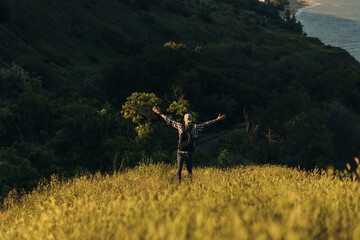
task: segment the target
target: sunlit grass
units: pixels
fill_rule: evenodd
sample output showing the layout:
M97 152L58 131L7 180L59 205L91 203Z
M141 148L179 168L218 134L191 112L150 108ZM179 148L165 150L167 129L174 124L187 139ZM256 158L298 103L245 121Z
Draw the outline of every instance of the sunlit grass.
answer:
M310 172L278 166L244 166L230 169L206 168L195 168L192 181L185 176L181 184L176 183L174 167L166 165L141 166L123 173L118 173L104 176L99 174L84 176L61 182L54 177L49 185L40 186L36 190L22 198L19 203L14 203L12 198L7 199L0 215L0 239L332 239L356 239L360 232L360 194L359 183L342 174L317 170Z

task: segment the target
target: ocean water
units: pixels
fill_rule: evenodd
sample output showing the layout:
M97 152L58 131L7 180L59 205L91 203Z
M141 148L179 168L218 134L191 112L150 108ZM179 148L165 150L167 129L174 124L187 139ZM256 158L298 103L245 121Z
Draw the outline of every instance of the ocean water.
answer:
M360 62L360 0L313 0L317 5L301 9L297 12L296 17L303 25L304 32L306 32L308 36L317 37L325 44L328 45L337 46L345 49Z

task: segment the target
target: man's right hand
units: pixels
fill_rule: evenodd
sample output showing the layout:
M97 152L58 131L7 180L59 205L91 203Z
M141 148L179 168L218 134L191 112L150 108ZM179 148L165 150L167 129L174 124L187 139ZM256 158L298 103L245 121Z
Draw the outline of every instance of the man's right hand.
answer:
M161 112L159 107L155 106L151 109L155 112L155 113L160 114Z

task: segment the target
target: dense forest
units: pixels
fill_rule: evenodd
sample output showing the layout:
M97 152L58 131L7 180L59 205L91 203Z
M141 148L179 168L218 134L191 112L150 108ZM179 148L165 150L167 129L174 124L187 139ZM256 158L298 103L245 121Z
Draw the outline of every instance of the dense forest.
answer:
M197 164L213 164L223 167L241 164L281 164L309 169L315 166L341 168L359 154L360 132L360 64L344 50L322 44L319 39L307 37L298 21L292 16L279 17L279 6L267 5L256 0L105 0L101 1L87 0L46 1L0 0L0 193L5 196L12 188L31 190L40 179L56 174L66 177L83 172L112 171L134 166L141 162L160 162L171 163L176 160L177 133L150 110L153 105L158 105L165 113L178 120L187 112L192 112L198 122L215 118L219 112L227 114L228 119L204 131L214 132L232 128L239 123L246 122L246 128L230 131L216 152L205 154L198 153Z

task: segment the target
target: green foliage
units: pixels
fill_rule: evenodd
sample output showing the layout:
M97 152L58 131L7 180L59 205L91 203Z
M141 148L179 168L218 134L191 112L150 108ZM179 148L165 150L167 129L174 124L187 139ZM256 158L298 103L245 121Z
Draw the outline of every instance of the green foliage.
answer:
M22 67L24 70L30 73L37 74L35 75L40 76L43 83L43 87L46 89L57 89L55 88L60 86L59 85L56 81L56 74L57 74L54 68L51 64L47 63L40 58L36 56L30 55L23 55L18 58L18 62Z
M186 100L187 99L182 98L177 101L174 101L172 102L167 110L167 111L175 114L179 116L183 116L187 113L189 112L190 103Z
M0 72L0 96L2 101L5 101L6 99L18 97L19 93L23 91L25 87L25 83L28 78L29 78L29 74L27 73L20 67L14 63L13 62L11 68L2 68Z
M309 116L304 113L301 113L286 123L285 130L286 128L286 135L283 146L286 150L289 165L295 166L299 165L311 168L317 166L325 168L333 163L337 157L334 151L335 147L334 142L334 135L325 125L321 125L317 122L313 121Z
M30 190L37 185L36 184L35 180L39 177L39 173L36 167L34 167L28 158L30 156L24 156L25 153L19 153L18 148L19 146L13 146L15 147L0 148L0 190L2 196L6 196L8 192L14 188L21 189ZM50 159L47 160L50 162Z
M287 10L285 14L284 20L285 20L281 25L281 27L290 31L297 32L297 33L301 33L303 32L303 28L301 22L297 21L294 13L291 17L289 10Z
M145 140L149 135L152 131L151 125L151 121L154 117L154 114L152 110L153 106L158 106L162 101L153 93L146 93L142 92L142 93L135 92L130 96L128 97L126 103L122 106L122 110L121 112L125 119L131 119L133 123L137 124L135 129L140 140Z
M42 82L40 78L33 77L28 79L25 90L20 96L19 100L17 104L18 120L18 131L21 138L29 143L33 143L37 144L46 142L48 140L45 135L46 135L51 131L50 126L53 119L52 111L51 110L54 106L50 100L50 94L49 94L41 88Z
M136 133L137 131L137 136L139 140L144 140L148 138L149 136L153 131L150 125L150 123L146 122L148 123L143 124L139 124L139 125L135 127Z
M2 106L2 117L3 125L7 128L0 133L0 138L3 137L3 143L10 145L12 140L26 141L30 143L40 143L46 141L44 138L48 131L50 131L49 126L53 116L51 112L52 104L49 93L42 89L42 80L38 77L30 77L28 73L18 66L13 64L11 68L2 70L1 82L3 87L0 99Z
M158 46L144 49L143 53L136 56L131 56L119 62L121 63L115 65L104 74L105 78L97 83L100 89L102 89L108 97L115 105L120 106L127 100L125 99L134 92L155 92L161 94L168 92L180 77L179 76L179 72L189 69L192 65L196 57L196 53L185 47L181 47L174 52L174 49L166 46Z
M272 148L276 147L274 143L270 143L263 137L265 136L260 135L257 129L253 129L248 132L238 129L239 130L234 130L228 133L224 141L221 145L219 149L220 152L218 158L219 161L218 164L223 167L226 166L232 166L240 164L252 164L271 163L275 163L271 156L271 152Z
M97 161L103 165L103 169L108 170L114 171L119 170L123 170L127 168L136 166L139 162L143 154L141 147L138 143L131 138L122 136L117 136L112 138L108 138L102 141L101 145L99 147L99 153L102 153L97 155Z
M107 170L110 168L113 157L102 162L103 159L101 149L103 142L107 139L114 136L116 132L115 128L119 119L116 114L112 113L111 109L107 109L105 113L100 111L89 102L83 99L80 99L76 101L70 102L66 105L61 107L61 117L58 123L58 130L51 140L48 142L50 148L53 149L56 154L62 158L62 164L69 174L73 173L75 167L79 167L91 170L99 169L103 170ZM112 117L107 117L110 113Z
M235 158L234 160L235 155L242 154L246 153L249 148L251 147L244 131L245 130L232 130L226 137L220 148L220 153L218 158L220 162L221 165L230 165L234 164ZM237 162L239 162L239 158Z
M244 121L242 109L246 107L252 119L249 129L230 132L219 150L218 161L208 161L223 166L252 163L274 163L311 168L315 166L343 168L348 161L358 154L360 134L360 73L355 60L341 49L324 46L319 40L301 35L301 25L293 16L287 15L283 20L278 13L277 6L264 4L256 0L163 1L129 0L94 2L66 1L25 1L10 14L14 21L1 23L0 65L5 67L0 69L0 143L4 156L14 156L30 172L25 179L47 177L56 171L70 177L78 169L103 172L135 166L140 162L174 162L178 133L156 118L150 107L160 104L160 98L166 100L170 106L160 106L180 121L184 113L191 112L199 122L211 119L218 113L227 113L227 120L216 125L212 130L227 129ZM2 179L14 179L24 173L19 170L2 170ZM29 189L34 184L21 180L15 187ZM173 89L182 89L184 98L173 96ZM4 194L14 186L6 180ZM3 163L9 169L17 169L17 164ZM15 60L31 74L11 62ZM199 156L206 162L209 155Z
M169 106L167 110L168 112L172 113L172 117L178 121L180 122L182 121L184 116L186 113L190 113L192 115L193 119L193 120L195 123L198 117L198 113L194 112L190 110L190 104L188 100L184 99L184 97L179 97L181 98L176 101L173 101Z
M154 115L152 111L152 107L154 106L158 106L161 102L159 98L153 93L149 93L141 92L143 93L135 92L128 97L127 100L123 106L121 112L126 119L131 119L133 123L150 122Z
M326 124L327 128L334 134L333 141L334 146L336 146L336 149L341 149L341 152L337 153L337 156L334 162L330 164L337 168L342 168L344 163L348 162L352 158L357 155L358 150L356 149L359 144L360 139L358 138L360 130L358 126L359 120L359 116L355 114L350 110L342 104L338 102L333 102L324 106L325 112L322 116L322 120L323 124Z

